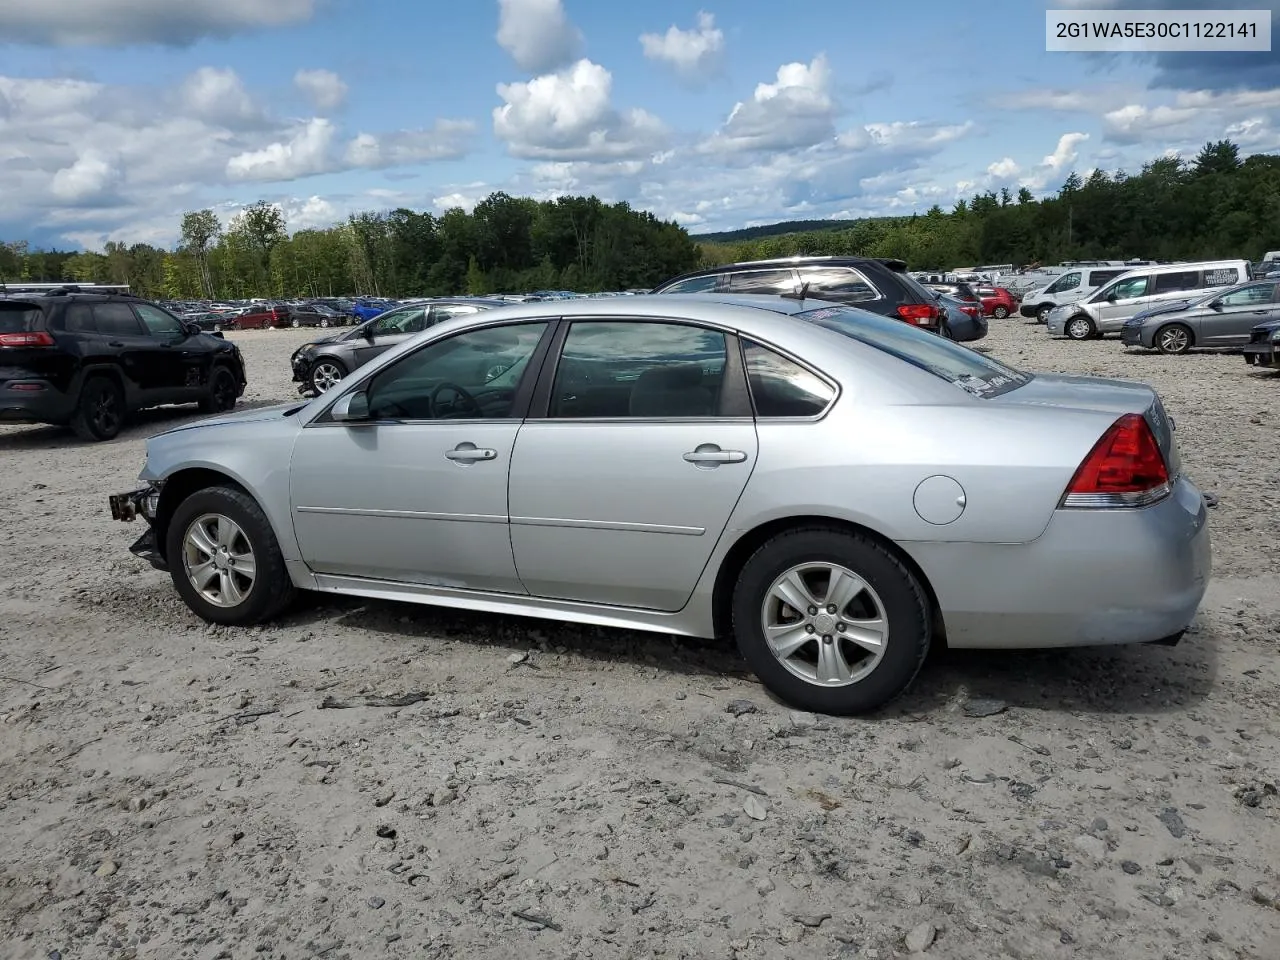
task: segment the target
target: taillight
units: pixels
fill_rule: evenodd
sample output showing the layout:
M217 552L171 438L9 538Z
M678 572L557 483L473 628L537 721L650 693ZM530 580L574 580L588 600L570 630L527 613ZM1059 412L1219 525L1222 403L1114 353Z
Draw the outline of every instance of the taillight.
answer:
M1126 414L1116 421L1097 443L1077 470L1059 506L1067 508L1107 508L1148 506L1168 496L1171 489L1168 468L1154 436L1145 418L1138 414Z
M42 331L37 332L9 333L0 333L0 347L55 347L55 341L49 333Z
M938 307L931 304L900 304L897 309L899 318L910 323L925 326L934 325L940 314Z

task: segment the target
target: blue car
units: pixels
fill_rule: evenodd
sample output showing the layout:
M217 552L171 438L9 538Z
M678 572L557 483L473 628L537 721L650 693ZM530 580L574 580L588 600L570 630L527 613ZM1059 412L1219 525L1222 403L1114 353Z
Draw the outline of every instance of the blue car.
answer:
M378 316L397 304L391 301L368 298L364 298L355 302L352 308L353 313L357 319L358 324Z

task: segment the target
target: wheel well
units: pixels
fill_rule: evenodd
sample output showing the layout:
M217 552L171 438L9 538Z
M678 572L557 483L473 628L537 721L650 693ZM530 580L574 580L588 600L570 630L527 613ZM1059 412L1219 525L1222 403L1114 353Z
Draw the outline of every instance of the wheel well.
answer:
M1195 346L1195 334L1193 329L1188 325L1180 321L1172 321L1162 325L1156 332L1155 336L1159 336L1163 331L1171 327L1179 327L1186 331L1188 336L1189 346Z
M898 547L893 541L872 529L855 523L823 516L799 516L784 518L766 523L746 533L735 542L726 555L718 571L713 591L713 623L716 636L729 636L732 632L732 601L733 589L743 568L751 556L768 540L785 531L809 527L821 527L859 535L874 541L895 557L912 572L925 592L929 606L935 640L945 642L945 626L937 596L930 582L914 559Z
M163 555L166 548L168 524L178 505L191 495L203 489L216 486L228 487L252 496L242 485L229 476L207 468L193 468L177 472L166 480L162 488L153 525L158 550Z

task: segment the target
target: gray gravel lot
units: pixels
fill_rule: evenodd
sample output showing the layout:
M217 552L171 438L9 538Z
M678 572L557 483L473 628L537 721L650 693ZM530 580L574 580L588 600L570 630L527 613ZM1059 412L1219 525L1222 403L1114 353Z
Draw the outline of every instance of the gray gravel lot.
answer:
M1221 502L1211 513L1217 574L1196 625L1180 646L1017 654L937 652L907 696L878 718L837 720L793 713L767 696L730 649L710 643L353 600L307 597L279 624L243 631L198 623L162 576L126 552L140 529L111 522L105 495L133 487L148 435L190 418L188 412L155 412L113 444L85 445L50 427L0 427L0 795L0 958L494 957L890 958L914 951L945 958L1274 959L1280 955L1280 663L1280 375L1249 370L1238 355L1163 356L1126 352L1116 341L1069 343L1013 318L996 322L982 349L1032 370L1128 376L1154 383L1176 420L1186 470ZM250 368L249 404L293 399L287 357L307 331L238 333ZM367 706L368 698L420 694L409 706Z

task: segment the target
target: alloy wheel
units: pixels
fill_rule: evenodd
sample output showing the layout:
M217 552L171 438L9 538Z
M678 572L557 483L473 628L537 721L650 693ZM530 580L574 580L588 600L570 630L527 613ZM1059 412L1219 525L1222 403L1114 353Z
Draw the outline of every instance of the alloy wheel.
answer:
M342 370L335 364L329 361L322 361L313 368L311 376L312 386L320 393L324 393L342 380L344 375Z
M1184 353L1189 349L1190 343L1189 337L1185 329L1176 326L1163 329L1159 335L1159 348L1163 353L1172 354Z
M1083 340L1087 338L1093 330L1090 321L1082 317L1078 317L1073 319L1068 323L1066 332L1072 339Z
M93 400L90 418L95 430L104 437L112 435L119 430L121 417L118 393L113 389L102 389Z
M775 580L767 592L761 608L761 625L771 653L786 670L808 683L824 687L841 687L855 684L871 674L883 659L889 637L889 621L880 597L862 578L844 566L828 562L813 562L791 567Z
M257 574L254 551L241 527L224 514L203 514L192 522L184 535L182 560L184 572L202 599L217 607L232 608L241 605L252 590Z

